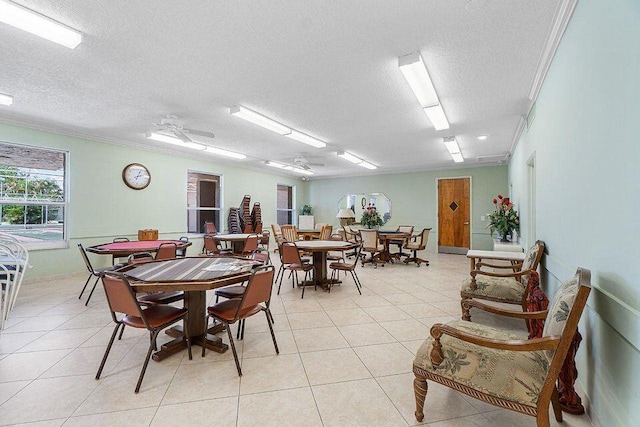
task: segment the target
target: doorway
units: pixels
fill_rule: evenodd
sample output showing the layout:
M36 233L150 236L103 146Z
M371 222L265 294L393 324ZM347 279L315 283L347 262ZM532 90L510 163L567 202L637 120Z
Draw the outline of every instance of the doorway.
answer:
M470 177L463 178L438 179L438 252L443 253L466 254L470 246Z

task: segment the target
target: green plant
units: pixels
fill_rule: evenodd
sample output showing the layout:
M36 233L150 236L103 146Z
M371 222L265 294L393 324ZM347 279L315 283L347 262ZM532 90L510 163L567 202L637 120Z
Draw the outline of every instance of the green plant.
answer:
M492 199L495 206L496 204L496 209L493 214L488 214L489 221L488 228L490 228L492 233L497 230L503 240L506 240L506 236L509 235L513 238L513 231L519 231L519 217L513 206L509 198L505 198L499 194L496 199Z
M309 205L305 204L300 208L301 210L301 215L311 215L312 213L312 207Z
M380 216L375 206L370 206L363 211L360 223L367 228L372 228L383 225L384 223L383 219Z

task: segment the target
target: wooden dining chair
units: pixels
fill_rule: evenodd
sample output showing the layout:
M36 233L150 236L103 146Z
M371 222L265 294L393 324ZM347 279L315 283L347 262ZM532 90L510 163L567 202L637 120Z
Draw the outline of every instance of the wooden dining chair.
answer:
M109 267L97 269L93 267L89 258L83 246L80 242L77 246L81 254L81 256L89 273L84 285L79 295L78 299L80 299L85 291L91 279L95 276L95 281L92 287L86 302L85 301L85 306L87 306L93 294L102 273L114 270L123 267L123 264L119 264L113 265Z
M170 242L167 242L160 244L157 251L154 260L162 260L175 259L177 255L177 244Z
M349 272L351 275L355 283L359 293L362 295L361 290L362 285L355 271L360 255L362 248L362 243L356 249L356 256L353 262L349 263L344 262L344 260L341 262L336 262L330 263L329 267L332 271L331 278L328 288L328 293L330 293L333 285L334 281L338 279L339 271Z
M247 284L246 289L241 298L225 300L207 308L207 325L210 318L213 318L224 324L233 353L238 375L242 377L242 372L237 353L233 337L230 329L230 325L243 320L260 312L264 312L270 331L276 353L279 354L279 351L271 320L271 315L269 307L274 276L274 270L273 266L267 266L254 270ZM205 357L206 346L202 346L202 357Z
M135 393L139 392L152 352L157 346L157 337L160 331L177 322L183 320L184 333L187 343L189 359L192 359L191 343L186 318L189 310L166 305L155 305L145 308L141 307L128 281L124 275L116 272L108 272L102 275L102 280L112 318L116 325L111 336L110 340L96 375L96 381L100 377L106 362L119 328L125 325L141 329L147 329L150 333L150 343L144 363L135 389Z
M394 245L398 247L398 252L392 254L396 259L401 259L401 257L406 255L402 250L405 243L408 239L406 238L399 239L389 239L389 246ZM410 225L401 225L397 227L396 232L401 233L407 234L408 236L412 235L414 230L414 226Z
M331 238L333 227L332 225L324 225L321 229L320 233L319 240L331 240Z
M282 235L285 241L290 242L296 242L300 240L299 237L296 226L294 225L283 225L282 227L281 225Z

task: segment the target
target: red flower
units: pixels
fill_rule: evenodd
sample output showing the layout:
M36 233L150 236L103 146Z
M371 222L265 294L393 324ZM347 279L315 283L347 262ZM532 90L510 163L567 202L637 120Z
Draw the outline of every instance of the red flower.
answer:
M498 197L497 195L498 199L502 200L503 198L503 196L499 194L498 193Z
M504 198L503 201L503 203L508 205L509 203L510 205L510 199L508 198Z
M495 199L493 199L493 204L497 204L497 200Z

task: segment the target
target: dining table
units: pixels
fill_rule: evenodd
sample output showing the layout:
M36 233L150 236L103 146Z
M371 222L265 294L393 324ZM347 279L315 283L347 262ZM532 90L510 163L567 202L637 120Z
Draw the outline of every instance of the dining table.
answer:
M227 234L216 234L212 236L216 241L221 242L230 242L232 249L233 253L240 253L243 251L244 245L248 237L252 235L248 233L231 233Z
M398 231L379 231L378 234L379 239L384 247L378 256L381 261L394 263L394 259L400 259L400 254L391 254L389 246L391 241L401 240L403 241L411 237L411 233L404 232Z
M186 319L192 345L195 344L220 353L226 352L228 347L220 338L213 335L223 330L222 325L216 323L210 327L206 321L206 312L207 304L206 291L233 284L241 283L249 279L252 270L262 264L255 261L231 257L207 257L202 256L181 258L129 265L117 270L126 276L135 292L184 291L184 306L188 311ZM155 352L152 357L156 362L162 360L186 348L188 346L181 326L176 326L165 332L175 339L162 345L159 351Z
M111 242L90 246L85 248L85 251L101 255L110 255L114 258L125 258L132 254L140 252L156 252L163 243L174 243L177 250L184 250L192 244L191 242L182 240L143 240L139 241L127 241Z
M327 277L327 253L331 251L343 251L358 247L357 243L343 241L321 240L311 240L307 241L301 241L295 242L298 249L312 253L314 270L314 279L309 283L304 283L305 286L312 285L316 285L320 286L324 289L328 289L330 280ZM340 281L334 281L333 284L340 283Z
M299 236L300 237L304 240L310 240L319 239L321 232L321 230L309 229L298 229L296 230Z

